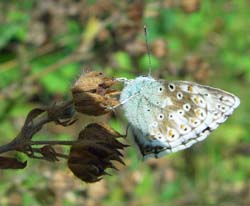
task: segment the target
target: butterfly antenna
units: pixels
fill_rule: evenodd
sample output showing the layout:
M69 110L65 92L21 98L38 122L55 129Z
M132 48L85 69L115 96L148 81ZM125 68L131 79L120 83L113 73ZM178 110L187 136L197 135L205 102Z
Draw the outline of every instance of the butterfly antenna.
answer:
M144 35L147 48L148 61L149 65L149 74L147 75L151 76L151 55L148 42L148 34L146 25L144 25Z

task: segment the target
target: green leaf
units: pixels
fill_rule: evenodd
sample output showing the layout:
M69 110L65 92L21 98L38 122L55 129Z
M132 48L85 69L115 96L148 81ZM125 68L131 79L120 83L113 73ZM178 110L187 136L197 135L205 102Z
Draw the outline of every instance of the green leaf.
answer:
M22 205L38 205L38 203L36 199L32 194L33 193L28 192L24 192L22 196ZM29 176L28 178L30 178Z
M150 67L149 63L149 59L147 54L144 55L144 56L140 58L139 63L140 67L143 71L147 71L149 72ZM159 69L160 65L160 61L156 58L153 56L150 57L151 61L151 69L154 70Z
M20 80L20 74L21 74L19 69L17 68L12 68L14 69L10 69L3 72L0 71L0 88L2 88L7 87L7 86Z
M71 63L73 64L68 64L64 66L60 69L60 72L63 78L65 78L69 80L73 80L78 75L80 71L80 65L76 63Z
M12 109L10 115L13 117L18 117L22 116L25 117L28 112L32 109L32 106L28 104L22 104L22 101L20 104L16 103L15 107Z
M152 195L154 192L154 179L152 178L152 174L150 172L149 168L144 166L142 166L140 175L141 177L140 185L139 183L134 190L134 194L139 197L148 197L148 195Z
M73 80L77 75L79 72L79 68L78 64L69 64L64 66L59 70L55 72L47 74L49 75L43 76L40 80L41 82L48 91L48 92L52 93L56 93L65 94L71 92L69 91Z
M114 58L117 64L117 66L124 70L131 71L133 68L130 56L125 52L123 52L119 51L121 52L117 52L114 54Z
M50 74L45 77L41 78L41 82L44 86L48 92L53 93L58 93L62 94L66 93L66 92L69 88L66 82L61 76L62 75Z
M166 200L171 200L176 198L180 192L180 187L181 189L180 183L177 181L171 181L173 182L169 182L163 186L163 191L161 193L161 197L162 201L166 202Z

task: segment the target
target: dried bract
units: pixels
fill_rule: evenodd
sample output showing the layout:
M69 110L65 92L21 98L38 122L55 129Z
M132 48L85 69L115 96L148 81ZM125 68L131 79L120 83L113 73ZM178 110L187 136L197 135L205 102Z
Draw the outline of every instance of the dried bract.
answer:
M73 99L76 111L84 114L91 115L96 115L94 116L102 115L111 111L110 108L119 104L117 96L120 92L111 88L116 82L113 78L106 77L100 72L90 72L84 75L83 75L77 80L72 88Z
M27 161L23 162L22 162L17 159L12 157L0 156L0 169L22 169L26 167L27 165Z
M72 145L70 152L68 163L68 166L75 175L82 180L88 183L98 182L101 178L102 180L102 176L107 174L106 169L111 168L116 169L112 162L117 161L124 164L122 159L123 155L119 150L123 150L127 145L123 144L116 139L121 136L120 134L108 127L100 124L93 123L88 125L84 130L80 132L78 142Z
M66 127L71 125L77 121L76 119L73 119L75 113L72 101L68 101L70 102L65 102L55 103L50 106L46 108L45 108L48 114L48 118L50 121L54 121L55 123Z
M43 146L40 150L41 153L45 159L52 162L59 161L58 156L57 158L57 154L54 148L50 145L47 145Z

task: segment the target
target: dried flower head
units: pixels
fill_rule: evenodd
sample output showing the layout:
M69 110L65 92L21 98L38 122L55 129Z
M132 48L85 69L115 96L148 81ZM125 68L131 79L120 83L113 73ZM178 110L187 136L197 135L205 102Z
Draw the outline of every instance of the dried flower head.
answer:
M72 88L73 99L76 111L89 115L93 115L98 116L110 112L109 108L119 104L117 97L120 91L110 88L117 82L113 79L105 76L100 72L90 72L84 75L83 75L77 80Z
M79 135L78 142L72 145L68 161L68 166L73 173L79 178L84 181L90 183L96 182L102 179L102 176L107 174L106 169L111 168L116 169L112 162L117 161L124 164L122 159L123 155L119 150L123 150L127 145L123 144L116 139L122 136L117 132L105 125L102 125L95 123L90 124L81 131Z

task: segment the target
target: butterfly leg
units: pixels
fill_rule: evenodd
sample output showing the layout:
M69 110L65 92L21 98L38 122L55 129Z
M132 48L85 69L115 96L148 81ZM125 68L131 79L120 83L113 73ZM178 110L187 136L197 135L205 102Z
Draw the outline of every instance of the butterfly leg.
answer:
M132 95L128 98L118 104L114 106L108 106L107 109L112 110L113 110L119 107L127 102L135 96L137 94L133 94L135 95Z
M126 127L126 133L122 135L121 136L121 137L126 138L127 138L128 134L128 131L130 126L129 123Z

